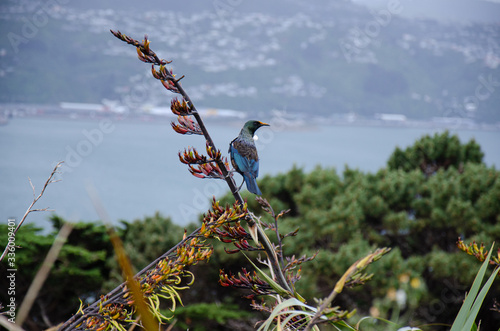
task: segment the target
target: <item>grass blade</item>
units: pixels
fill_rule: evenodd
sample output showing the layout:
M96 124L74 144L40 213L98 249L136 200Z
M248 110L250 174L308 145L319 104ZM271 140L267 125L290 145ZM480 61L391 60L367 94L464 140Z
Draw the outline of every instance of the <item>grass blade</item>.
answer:
M471 330L482 304L488 292L500 269L500 267L497 267L489 278L474 302L474 304L470 312L467 320L463 328L465 330Z
M487 257L483 263L477 275L476 276L472 286L454 322L450 331L463 331L466 323L468 319L471 312L471 308L479 292L481 284L486 272L489 262L492 251L493 251L494 243L493 243Z

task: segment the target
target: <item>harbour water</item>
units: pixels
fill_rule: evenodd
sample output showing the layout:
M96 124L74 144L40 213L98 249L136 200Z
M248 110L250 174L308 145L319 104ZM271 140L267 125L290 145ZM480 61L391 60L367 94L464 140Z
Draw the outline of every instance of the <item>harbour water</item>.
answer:
M196 178L189 174L187 167L179 162L178 152L189 146L194 146L204 153L204 141L202 136L182 136L175 133L167 122L157 123L128 122L109 119L83 120L24 118L14 118L6 125L0 127L0 220L7 222L8 217L20 220L33 198L33 193L28 178L30 178L38 194L57 161L66 161L55 178L62 180L51 184L35 207L55 209L55 213L71 221L89 221L98 219L85 187L93 186L113 222L123 219L129 221L159 212L166 216L171 216L176 224L184 224L195 221L198 215L208 209L212 195L221 196L228 192L225 183L219 180ZM318 164L327 167L335 167L340 174L346 165L367 172L375 172L384 166L396 146L407 147L424 134L431 134L441 130L420 128L339 126L298 126L285 123L274 123L270 120L271 127L264 127L257 132L259 136L260 176L288 171L294 164L310 172ZM498 168L500 164L500 131L484 131L450 130L454 134L458 134L463 143L474 137L485 153L485 164ZM217 147L226 154L228 144L239 132L244 121L227 123L208 122L207 126ZM43 228L48 228L51 212L37 212L29 215L26 222L33 222ZM236 174L238 184L241 178Z

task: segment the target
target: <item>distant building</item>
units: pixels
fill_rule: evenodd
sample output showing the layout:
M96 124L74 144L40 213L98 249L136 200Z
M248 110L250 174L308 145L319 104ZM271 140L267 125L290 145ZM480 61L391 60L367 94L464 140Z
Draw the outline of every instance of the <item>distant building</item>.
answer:
M90 113L97 112L103 112L124 113L129 110L124 106L120 105L118 102L111 100L104 99L102 104L85 103L65 102L61 102L59 105L61 109L76 112L86 112Z
M457 126L460 127L474 128L477 124L472 119L460 117L435 117L433 118L432 119L432 123L440 126L451 127Z
M61 102L59 106L63 109L74 111L89 111L87 112L96 111L101 112L106 110L105 106L101 104L80 103L65 102Z
M246 116L245 112L228 109L205 108L204 108L199 109L199 111L203 116L212 117L236 118L240 119L244 119Z
M401 114L387 114L383 113L381 114L375 114L375 119L377 119L388 122L405 122L407 121L407 117L405 115Z
M170 108L171 107L152 107L148 109L145 109L143 112L148 114L162 116L166 116L173 117L175 116L172 112Z

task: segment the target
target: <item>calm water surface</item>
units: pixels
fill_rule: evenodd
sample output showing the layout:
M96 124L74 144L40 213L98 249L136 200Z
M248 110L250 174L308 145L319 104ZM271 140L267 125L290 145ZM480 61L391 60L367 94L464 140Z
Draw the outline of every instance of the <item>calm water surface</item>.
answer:
M196 220L197 215L207 210L212 195L220 196L228 191L223 181L194 178L178 160L177 152L188 146L195 146L204 152L204 139L200 136L181 136L172 131L168 123L138 123L103 120L73 120L23 118L11 120L7 126L0 126L0 220L6 223L9 216L20 220L33 197L28 178L32 180L38 193L57 161L66 161L57 178L62 180L50 185L35 207L41 208L49 207L65 218L73 221L98 219L85 188L89 184L95 187L104 206L114 223L120 219L131 220L153 214L157 211L172 217L177 224L184 224ZM424 134L438 131L430 129L319 126L306 128L290 127L276 125L258 130L259 137L258 145L261 162L260 174L286 172L295 164L310 172L317 164L327 167L335 167L340 173L346 165L368 172L374 172L385 165L395 146L406 147ZM474 137L485 153L485 162L498 168L500 164L500 132L462 131L451 131L459 135L462 143ZM206 123L218 148L226 154L228 144L238 133L243 123L222 125L213 123ZM47 227L50 213L40 212L29 215L28 220L42 227ZM241 180L237 174L237 183Z

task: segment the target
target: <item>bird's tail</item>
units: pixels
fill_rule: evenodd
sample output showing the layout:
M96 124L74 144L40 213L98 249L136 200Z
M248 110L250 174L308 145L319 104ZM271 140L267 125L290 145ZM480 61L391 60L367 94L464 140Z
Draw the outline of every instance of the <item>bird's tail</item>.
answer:
M257 184L257 182L255 178L251 177L245 175L244 178L248 191L259 196L262 195L262 194Z

